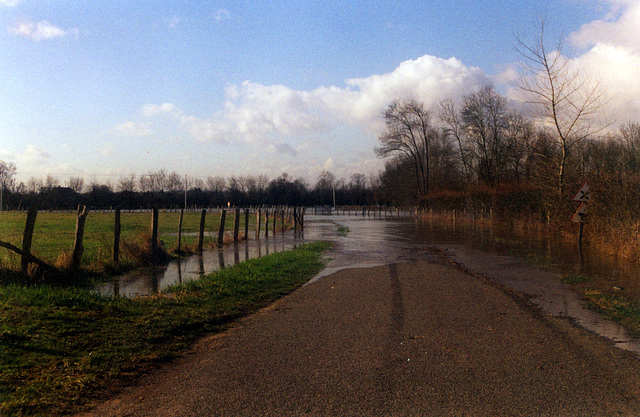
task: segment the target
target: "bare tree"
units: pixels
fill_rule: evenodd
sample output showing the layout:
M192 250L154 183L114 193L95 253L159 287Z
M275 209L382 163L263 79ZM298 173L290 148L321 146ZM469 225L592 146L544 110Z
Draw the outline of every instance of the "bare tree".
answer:
M13 182L13 178L15 174L17 169L15 164L11 162L0 161L0 213L3 209L3 196L5 187L6 187Z
M32 194L36 194L40 192L41 192L44 187L44 183L42 179L31 176L27 182L26 185L26 189L28 193Z
M136 190L136 174L132 174L127 177L123 177L118 181L117 190L121 192L135 192Z
M44 184L44 188L49 191L53 189L54 188L59 186L59 180L60 179L50 174L46 176Z
M452 100L448 99L440 103L439 119L444 123L444 131L446 136L454 141L457 149L457 156L458 162L461 167L460 170L466 180L470 182L473 174L471 157L472 151L469 146L464 137L465 135L463 123Z
M576 70L571 67L569 59L563 54L562 41L558 40L551 50L546 43L547 27L546 17L542 16L538 24L536 38L529 43L521 38L516 38L516 48L523 58L522 73L516 86L524 93L526 102L531 105L536 119L552 129L556 145L558 149L556 165L556 189L559 200L563 198L569 154L574 147L596 132L591 120L601 107L601 94L597 83L593 83Z
M175 191L180 191L184 190L186 184L180 175L177 172L173 171L167 175L166 182L166 191L177 192Z
M382 146L374 150L379 157L396 157L400 156L407 159L413 166L419 195L426 195L429 190L429 144L431 140L437 133L431 126L429 112L425 109L424 104L413 100L395 101L388 107L384 113L386 125L386 131L378 138Z
M223 177L218 176L214 177L209 176L206 180L206 188L208 191L217 192L223 192L227 187L227 182L225 178Z
M75 177L71 176L68 180L66 184L68 188L72 189L73 191L77 193L81 193L84 187L84 179L81 177Z

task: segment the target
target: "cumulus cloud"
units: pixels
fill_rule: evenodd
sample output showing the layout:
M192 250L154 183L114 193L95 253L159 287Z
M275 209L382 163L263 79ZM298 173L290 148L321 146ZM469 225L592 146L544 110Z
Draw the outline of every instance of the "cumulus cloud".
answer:
M611 9L603 19L594 21L582 26L579 30L569 36L570 44L587 50L573 60L576 65L585 70L589 77L598 82L607 101L603 110L610 115L619 123L640 119L640 104L638 100L640 93L640 80L638 76L640 65L640 32L638 26L640 19L640 0L611 0Z
M37 41L59 38L62 38L70 34L77 34L79 30L75 29L65 30L52 24L47 21L35 22L26 22L18 24L10 28L10 32L16 35Z
M129 121L118 125L114 129L114 131L120 134L128 136L148 136L153 133L150 128L148 123L140 122L135 122Z
M414 98L425 102L426 106L433 108L443 99L457 97L491 83L490 79L478 68L469 68L456 58L444 59L426 55L415 60L405 61L390 73L346 80L346 87L329 86L307 91L295 90L283 85L264 85L248 81L227 88L224 108L205 119L184 115L174 106L168 103L161 105L146 105L142 112L149 116L165 113L181 115L181 126L200 141L264 143L276 150L278 146L272 145L272 136L297 137L325 132L342 124L356 126L373 133L382 127L382 113L386 106L395 99Z
M569 36L569 41L574 45L582 48L586 48L601 44L613 45L629 49L635 53L640 53L640 32L637 27L640 23L640 1L636 0L612 0L612 7L609 13L602 19L594 21L584 25L577 31L573 33Z

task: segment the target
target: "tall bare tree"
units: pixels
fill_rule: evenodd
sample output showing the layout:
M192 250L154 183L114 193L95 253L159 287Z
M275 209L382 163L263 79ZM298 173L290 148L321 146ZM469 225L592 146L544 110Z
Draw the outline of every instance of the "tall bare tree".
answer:
M9 186L13 182L13 178L15 174L17 169L15 164L11 162L0 161L0 213L3 209L3 196L5 187Z
M597 131L592 122L592 117L600 110L602 96L597 83L593 83L576 69L572 68L570 60L563 54L562 40L558 40L551 49L546 43L547 31L547 19L543 15L536 26L537 34L531 42L518 37L516 41L516 49L523 58L522 72L517 85L524 94L526 102L530 104L537 120L552 130L557 148L556 167L556 189L559 200L563 198L566 179L567 167L571 150Z
M429 191L429 145L431 140L437 133L431 126L429 113L425 108L423 103L413 100L395 101L391 103L384 113L386 131L378 139L382 145L374 150L379 157L399 157L406 158L413 166L419 195L426 195Z

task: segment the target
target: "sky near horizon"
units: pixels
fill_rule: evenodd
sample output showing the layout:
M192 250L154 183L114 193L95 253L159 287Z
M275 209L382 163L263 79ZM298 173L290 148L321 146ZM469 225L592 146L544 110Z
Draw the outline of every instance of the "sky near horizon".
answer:
M214 176L267 175L271 180L285 173L313 184L324 169L348 181L353 174L377 175L384 163L373 152L383 128L382 111L395 98L416 98L434 110L442 99L455 99L485 85L493 85L504 95L512 94L507 81L521 58L515 50L515 34L528 39L535 35L535 21L543 11L578 66L599 82L608 99L605 109L617 124L640 120L640 0L491 0L278 1L186 1L0 0L0 160L16 163L18 180L55 175L63 186L70 176L82 176L87 181L117 184L119 178L163 169L196 178Z

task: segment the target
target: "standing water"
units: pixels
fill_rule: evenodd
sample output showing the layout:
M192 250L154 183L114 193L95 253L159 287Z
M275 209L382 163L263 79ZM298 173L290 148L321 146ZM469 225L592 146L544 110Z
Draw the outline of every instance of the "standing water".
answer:
M97 290L104 295L133 297L161 292L169 286L196 279L211 272L271 253L289 250L304 242L320 240L333 241L334 247L327 253L328 267L311 282L341 269L365 267L424 259L440 262L451 261L470 272L487 277L522 294L546 313L556 317L570 318L582 327L608 338L619 347L640 353L640 343L617 324L604 319L588 308L577 292L560 280L564 275L575 274L591 277L590 287L604 292L621 293L640 302L640 278L634 264L591 252L580 254L576 243L550 238L542 233L520 231L494 223L448 220L343 216L311 216L306 216L304 234L294 235L293 231L269 237L245 242L171 262L168 266L152 270L134 271L112 282L101 285ZM338 234L338 225L344 231Z

